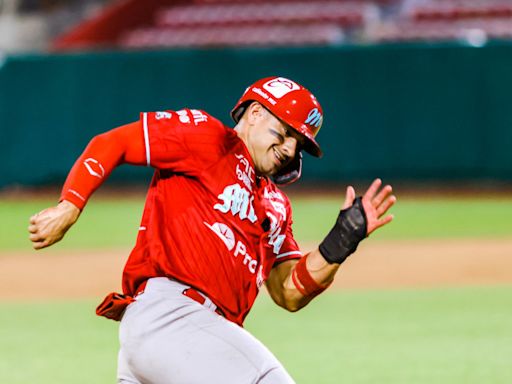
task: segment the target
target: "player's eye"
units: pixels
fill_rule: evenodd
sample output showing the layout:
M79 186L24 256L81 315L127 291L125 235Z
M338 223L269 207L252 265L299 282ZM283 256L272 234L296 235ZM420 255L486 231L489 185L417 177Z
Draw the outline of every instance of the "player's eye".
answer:
M303 148L305 143L305 138L297 132L294 130L290 130L289 127L286 131L286 137L292 137L296 139L297 143L297 150L299 150Z
M285 140L285 136L279 132L271 128L269 130L271 134L275 136L281 142L279 143L283 143Z

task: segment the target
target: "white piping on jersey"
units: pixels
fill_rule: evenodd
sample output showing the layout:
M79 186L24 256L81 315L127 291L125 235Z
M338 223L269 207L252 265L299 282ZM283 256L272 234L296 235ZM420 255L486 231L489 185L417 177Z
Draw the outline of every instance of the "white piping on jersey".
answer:
M146 228L145 226L140 226L139 229L139 231L143 231L147 229Z
M287 252L279 255L275 258L278 259L288 256L293 255L301 255L302 257L302 252L298 251L290 251L292 252Z
M149 136L147 118L147 113L143 113L143 127L145 144L146 154L146 158L147 166L150 166L150 155Z

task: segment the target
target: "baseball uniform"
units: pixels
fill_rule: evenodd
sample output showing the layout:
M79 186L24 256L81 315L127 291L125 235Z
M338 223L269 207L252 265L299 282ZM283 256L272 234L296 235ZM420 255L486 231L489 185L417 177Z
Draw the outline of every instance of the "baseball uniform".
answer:
M125 266L123 277L123 291L126 296L137 298L127 310L121 329L120 380L144 380L136 368L147 367L141 360L156 368L155 377L143 382L161 382L192 383L198 375L196 364L201 364L201 355L222 357L207 369L213 375L216 368L224 383L265 382L260 379L272 372L292 381L279 363L265 347L240 327L272 267L281 262L303 256L292 235L292 216L289 200L268 177L257 177L247 147L234 131L202 110L184 110L143 113L139 122L129 126L133 133L138 128L142 134L132 138L142 142L133 146L143 151L133 163L153 166L155 171L149 190L136 244ZM99 159L94 155L102 152L92 143L70 172L78 182L68 179L63 190L62 198L83 206L92 192L122 159ZM182 292L189 287L202 296L208 304L202 306ZM233 343L230 348L238 358L223 358L227 344ZM78 179L93 178L94 188L86 184L82 190ZM113 144L107 133L101 146ZM246 364L254 369L243 369L242 376L238 373ZM168 370L178 361L181 368ZM185 353L181 360L175 356ZM185 343L191 352L186 354Z
M303 257L293 237L290 202L276 185L293 183L301 177L302 151L319 158L323 153L315 138L323 123L323 110L314 95L301 85L289 79L275 76L261 79L248 87L231 112L236 125L234 131L203 111L191 109L142 113L139 121L117 128L93 138L70 172L63 188L60 203L30 217L29 236L35 249L42 249L58 242L76 221L91 195L104 181L117 165L126 164L152 166L155 170L148 193L136 244L127 261L123 275L123 294L110 293L97 308L98 315L121 321L118 382L139 384L250 383L293 383L292 378L270 351L241 327L264 282L275 303L292 312L302 308L331 284L340 265L356 250L359 243L375 230L391 222L394 216L385 214L396 201L390 185L382 186L381 179L375 179L363 196L357 197L353 187L348 187L344 204L331 230L317 248Z

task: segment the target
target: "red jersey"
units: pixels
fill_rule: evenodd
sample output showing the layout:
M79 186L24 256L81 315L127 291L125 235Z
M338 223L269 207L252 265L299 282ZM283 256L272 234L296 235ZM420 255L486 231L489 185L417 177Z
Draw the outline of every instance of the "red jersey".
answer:
M137 241L124 269L123 288L125 294L134 295L140 284L152 277L170 277L189 285L206 294L224 313L228 319L241 325L253 304L260 288L276 263L303 256L292 234L292 213L288 198L268 178L256 176L252 160L245 145L234 130L202 111L185 109L180 111L168 111L141 114L141 127L144 133L146 163L156 169L149 190Z

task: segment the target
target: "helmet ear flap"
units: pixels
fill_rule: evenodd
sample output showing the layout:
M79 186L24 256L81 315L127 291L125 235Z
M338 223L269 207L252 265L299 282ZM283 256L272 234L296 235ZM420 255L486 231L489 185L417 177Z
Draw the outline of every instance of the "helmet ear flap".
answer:
M287 185L292 183L296 181L300 178L302 170L302 153L298 152L297 156L284 168L277 174L271 177L275 184L282 185Z
M236 124L237 124L245 112L247 108L252 102L252 100L248 100L242 103L232 110L231 115Z

